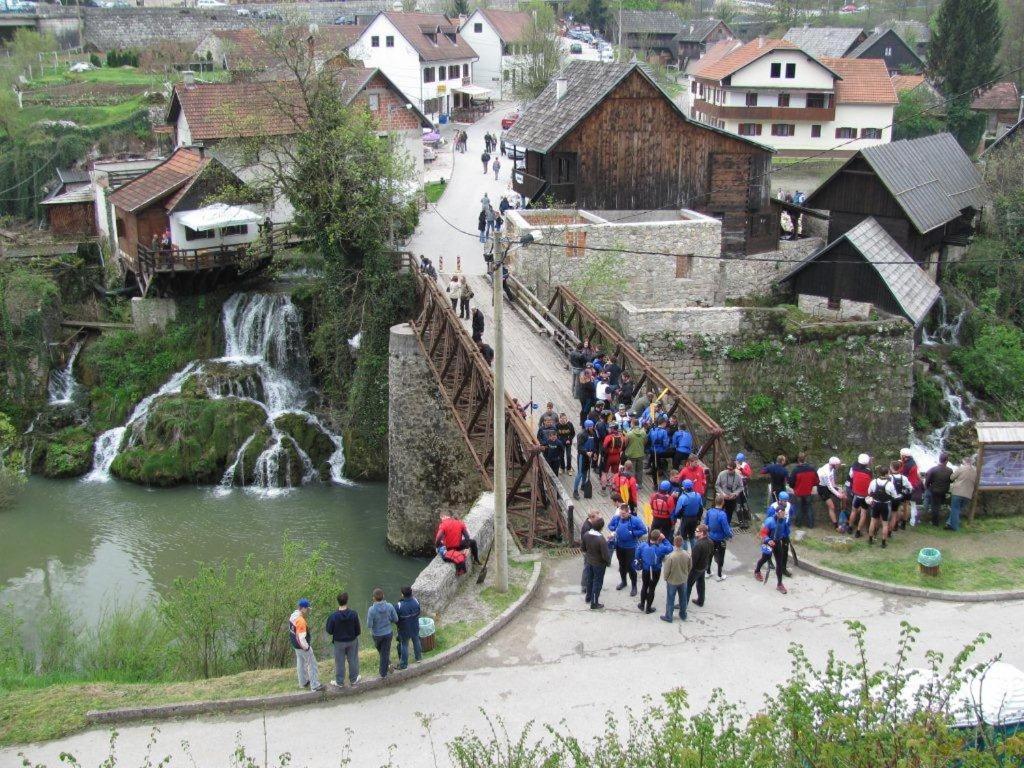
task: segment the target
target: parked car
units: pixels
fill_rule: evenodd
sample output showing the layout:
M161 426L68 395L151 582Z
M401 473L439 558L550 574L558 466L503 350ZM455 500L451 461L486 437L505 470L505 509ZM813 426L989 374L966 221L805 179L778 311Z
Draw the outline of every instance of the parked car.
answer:
M283 20L283 16L278 11L271 9L255 9L254 14L257 18L265 20L276 20L278 21Z
M858 9L856 5L852 4L847 4L840 9L840 13L855 13Z
M227 7L228 3L217 0L196 0L196 8L210 8Z
M512 112L508 113L502 118L501 123L502 130L508 130L520 118L520 114L517 110Z
M569 50L570 54L583 54L583 49L581 43L574 43L570 45Z
M354 25L357 23L357 19L355 15L349 14L345 14L347 15L342 15L336 18L333 23L336 25Z
M247 17L252 16L251 12L248 8L240 7L235 11L238 16Z

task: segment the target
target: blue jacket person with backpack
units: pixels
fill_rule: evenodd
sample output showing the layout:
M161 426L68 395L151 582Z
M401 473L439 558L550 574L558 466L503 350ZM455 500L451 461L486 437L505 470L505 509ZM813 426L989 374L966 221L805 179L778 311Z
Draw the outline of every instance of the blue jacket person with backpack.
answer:
M621 590L625 588L628 576L631 583L631 596L637 596L637 575L633 567L633 562L637 547L642 537L648 533L647 527L639 517L631 514L627 504L623 503L618 506L618 514L609 521L609 531L614 533L614 546L619 565L619 570L621 582L616 589Z
M774 557L777 580L777 590L783 594L787 594L787 590L783 583L783 577L785 573L788 559L788 548L790 539L789 498L788 492L781 492L779 496L779 502L772 505L774 513L766 518L760 533L762 541L761 556L754 570L754 576L759 581L764 581L760 569Z
M640 544L636 550L636 563L641 570L642 584L638 608L648 614L656 612L652 605L655 591L660 577L664 558L673 551L672 543L667 540L660 530L652 530L648 535L647 541Z

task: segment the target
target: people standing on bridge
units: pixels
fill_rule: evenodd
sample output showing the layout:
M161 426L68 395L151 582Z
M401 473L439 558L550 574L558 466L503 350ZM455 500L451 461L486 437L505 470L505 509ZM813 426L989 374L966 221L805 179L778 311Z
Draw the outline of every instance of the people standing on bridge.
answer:
M488 366L489 366L493 363L494 355L494 351L492 347L482 341L477 341L477 347Z
M787 590L783 583L783 578L787 571L788 549L790 537L790 522L787 515L788 506L778 505L775 510L775 514L768 517L765 521L760 533L762 542L761 551L761 556L754 568L754 575L757 581L764 582L764 577L761 573L761 568L770 560L774 558L777 581L777 591L785 595Z
M311 637L308 626L308 619L310 611L310 600L303 598L297 602L297 609L289 616L289 636L291 644L295 652L299 687L308 687L312 691L322 691L323 687L319 681L317 664L311 642Z
M476 306L472 311L471 317L472 339L477 342L482 341L482 337L484 332L485 322L483 312Z
M652 529L660 530L667 538L673 536L672 525L672 515L675 508L675 499L670 493L672 484L667 480L662 482L651 496L649 500L652 518Z
M637 514L639 495L639 489L633 467L633 462L627 459L622 465L620 469L612 478L610 496L613 501L627 504L632 514Z
M693 482L689 480L684 480L681 492L677 500L673 513L673 520L679 520L678 534L683 536L683 547L689 549L695 545L696 528L700 522L703 509L703 497L695 491Z
M451 303L453 311L458 311L462 283L458 274L453 273L446 288L446 292Z
M379 676L385 679L391 666L390 660L393 635L392 625L398 624L398 616L394 606L385 600L385 593L381 588L375 588L372 594L372 601L367 614L366 623L371 632L374 644L379 656Z
M685 621L687 617L686 585L692 568L691 554L682 547L682 536L677 536L673 539L674 545L673 551L664 557L662 564L662 574L664 578L667 593L665 614L660 617L665 622L672 623L676 604L679 604L680 619Z
M789 475L788 482L797 501L797 512L795 522L798 527L814 528L814 514L812 498L818 482L817 472L813 466L807 462L806 454L800 452L797 456L797 463Z
M637 418L632 417L629 430L626 434L627 442L625 453L627 460L632 463L638 488L642 488L643 484L642 469L646 450L647 432L641 427Z
M592 509L588 512L580 530L580 538L581 552L584 557L584 562L581 577L581 590L585 595L587 591L587 580L588 572L586 566L585 538L588 532L593 529L595 522L599 519L603 520L597 511Z
M601 478L601 485L602 491L606 491L614 476L618 475L622 454L625 449L627 441L621 431L617 422L612 422L608 428L608 433L602 441L602 447L604 460Z
M622 590L627 586L627 577L631 587L630 596L637 596L637 574L633 567L637 547L642 537L647 535L648 529L640 518L631 514L627 504L622 503L617 507L617 515L611 518L607 529L614 534L613 542L619 569L620 583L615 589Z
M592 358L592 351L590 348L589 340L586 340L577 345L576 349L569 353L568 359L572 374L572 392L574 398L579 399L579 391L580 377L583 371Z
M583 430L576 436L577 466L577 471L573 487L573 498L579 500L579 493L582 487L586 496L591 483L589 474L597 451L595 427L593 420L586 420L583 424Z
M708 478L707 468L696 453L691 453L686 463L679 471L674 480L675 484L681 487L687 480L692 482L694 491L702 497L706 494Z
M486 231L487 229L487 221L486 212L483 208L479 213L478 220L479 242L482 243L486 243L487 239Z
M641 569L641 588L638 609L650 614L655 612L653 601L657 585L661 575L662 565L664 558L673 551L673 546L670 542L660 531L653 530L648 533L647 539L638 545L635 556L637 563ZM634 516L632 519L639 519Z
M605 607L600 602L600 594L602 590L606 570L611 564L611 556L608 542L603 535L604 521L601 517L597 517L591 524L591 529L584 535L582 544L585 560L585 567L584 581L586 600L592 610L598 610Z
M578 398L581 405L580 418L581 423L587 420L590 411L596 401L595 394L595 386L592 368L588 366L584 368L579 377Z
M572 445L576 434L576 430L566 413L560 413L555 428L556 434L561 444L563 451L563 467L566 472L572 472Z
M545 410L540 415L540 419L542 423L546 418L550 420L553 427L557 423L559 416L558 412L555 410L553 402L549 401L545 405Z
M693 445L693 438L691 433L683 426L680 424L672 434L673 464L673 469L678 471L682 465L687 462L692 451Z
M359 638L361 630L358 614L348 607L349 597L348 592L340 592L337 597L338 608L326 621L326 631L332 638L333 653L335 664L335 675L334 686L341 688L344 682L346 662L348 667L349 685L355 685L359 679Z
M657 486L660 480L665 473L666 465L666 457L671 449L667 429L667 418L662 416L648 434L648 450L650 458L650 471L653 485Z
M729 515L725 509L726 499L719 493L715 499L715 505L706 513L706 523L708 530L708 538L712 542L713 552L713 558L717 566L717 581L723 581L727 577L723 572L727 543L733 536ZM710 561L706 567L706 574L711 575Z
M684 602L688 602L693 591L696 586L696 597L692 600L693 604L702 607L705 602L705 575L710 572L714 551L714 545L709 538L709 529L707 525L702 523L697 526L696 535L696 543L690 552L691 558L691 568L687 581Z
M633 401L635 394L635 385L628 371L622 371L613 392L613 396L615 401L625 406L627 413Z
M462 276L460 281L459 290L459 313L460 319L470 319L470 300L474 297L474 293L465 276Z
M832 525L837 532L840 528L838 517L838 507L846 493L837 485L837 470L842 464L840 457L832 456L827 463L818 469L818 480L817 491L819 496L825 504Z
M977 470L974 466L972 457L968 456L963 458L959 467L953 471L951 478L951 493L950 514L945 523L946 530L958 531L960 526L960 515L972 498L977 480Z
M560 474L564 467L564 452L563 445L554 429L543 431L544 439L541 444L543 448L543 452L544 458L556 476Z
M744 478L738 469L736 461L730 461L726 469L722 470L717 477L715 486L716 496L716 506L718 506L718 496L722 498L721 507L726 515L730 526L740 498L745 488Z

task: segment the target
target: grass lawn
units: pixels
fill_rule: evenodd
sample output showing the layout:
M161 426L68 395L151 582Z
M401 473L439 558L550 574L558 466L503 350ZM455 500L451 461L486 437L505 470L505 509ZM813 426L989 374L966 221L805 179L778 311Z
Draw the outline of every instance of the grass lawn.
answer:
M847 552L823 539L838 536L820 526L796 545L801 556L826 567L858 576L896 584L935 589L966 592L1022 588L1024 584L1024 518L989 518L979 520L955 533L927 525L910 528L895 535L883 551L877 544L869 546L866 538L851 540L852 546ZM933 547L943 552L939 577L931 577L920 574L916 558L920 548Z
M182 78L178 72L148 72L134 67L103 67L88 70L81 73L73 73L65 68L55 73L51 70L42 76L33 79L29 88L35 88L50 85L62 85L74 83L96 83L161 87L166 82L177 82ZM208 81L219 82L229 80L229 73L223 70L196 74L197 81Z
M428 203L436 203L442 196L446 188L446 184L442 181L436 182L428 182L425 186L425 192Z
M114 105L104 106L76 106L58 107L46 105L26 106L20 113L21 120L26 124L33 124L45 120L69 120L84 128L94 128L117 124L146 109L146 105L142 97L136 96Z
M170 683L111 683L107 682L52 684L40 679L38 687L20 687L14 691L0 687L0 746L60 738L85 728L87 711L146 705L157 705L195 701L293 693L298 691L294 667L260 670L205 680ZM525 590L523 584L510 584L509 592L501 594L486 586L480 593L480 598L491 610L489 617L437 625L435 649L423 655L428 658L457 646L478 631L521 596ZM371 679L376 675L378 656L364 630L360 659L361 675ZM334 677L333 660L321 658L319 669L321 681L325 683ZM532 564L510 563L513 567L532 570Z

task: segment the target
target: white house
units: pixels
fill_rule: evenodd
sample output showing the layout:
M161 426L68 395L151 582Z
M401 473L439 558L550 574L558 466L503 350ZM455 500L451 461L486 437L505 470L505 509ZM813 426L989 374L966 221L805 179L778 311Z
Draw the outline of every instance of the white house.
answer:
M802 155L811 152L828 152L837 156L848 156L863 148L889 142L897 97L883 61L872 59L816 58L787 40L757 38L717 60L699 61L690 73L689 84L692 116L706 123L742 136L754 138L784 154Z
M378 14L367 26L356 42L349 48L349 56L383 72L417 108L430 115L450 114L453 109L468 104L472 96L481 94L485 90L473 84L473 66L478 58L476 52L462 37L456 24L440 13L399 12L384 12Z
M491 89L499 99L511 99L517 75L517 66L523 62L522 49L532 19L530 13L484 8L478 8L461 27L462 36L472 47L479 57L474 69L474 84Z

